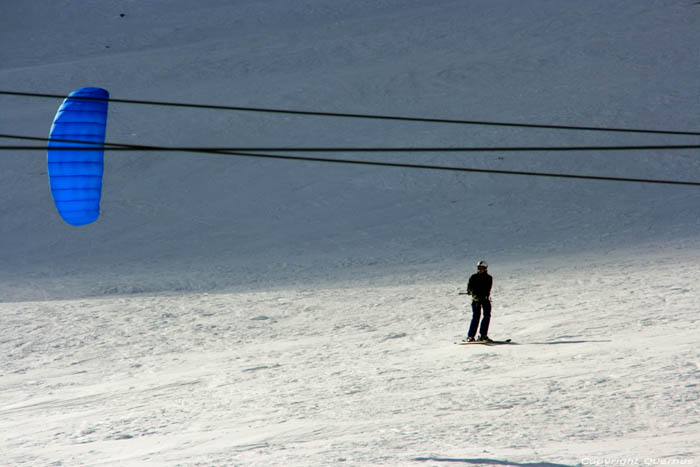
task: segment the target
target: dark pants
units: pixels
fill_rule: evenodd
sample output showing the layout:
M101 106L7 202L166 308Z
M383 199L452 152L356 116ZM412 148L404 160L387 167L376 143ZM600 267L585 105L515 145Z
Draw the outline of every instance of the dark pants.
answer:
M478 327L481 336L487 336L491 315L491 302L488 300L472 301L472 308L473 314L468 333L468 337L475 337L477 329ZM479 322L481 318L481 311L483 307L483 320L479 329Z

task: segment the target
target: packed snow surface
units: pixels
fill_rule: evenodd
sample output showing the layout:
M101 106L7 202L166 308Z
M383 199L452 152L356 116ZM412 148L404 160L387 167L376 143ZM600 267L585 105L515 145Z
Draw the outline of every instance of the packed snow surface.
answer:
M65 224L55 211L46 180L46 151L2 151L0 176L0 465L494 465L544 467L580 465L696 465L700 460L700 405L699 334L700 187L411 170L168 152L106 152L101 217L96 223L78 229ZM83 86L103 86L114 98L471 120L625 128L700 131L700 4L683 0L551 1L284 0L120 1L4 1L0 21L0 90L66 94ZM107 140L120 143L177 146L563 146L700 144L700 137L349 119L120 104L110 103ZM331 154L321 156L521 171L700 181L698 150L640 151ZM481 258L489 261L495 281L491 337L512 339L510 346L453 345L464 336L471 312L463 288ZM46 137L60 100L0 95L0 133Z

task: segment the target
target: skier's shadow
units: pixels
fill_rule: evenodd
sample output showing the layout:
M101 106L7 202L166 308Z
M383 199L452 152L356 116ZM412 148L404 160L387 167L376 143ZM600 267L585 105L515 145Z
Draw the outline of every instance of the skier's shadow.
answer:
M572 344L595 343L608 343L613 341L611 340L561 340L557 341L537 342L530 342L527 344L534 345L549 345L568 344Z
M433 462L458 463L482 465L515 466L513 467L574 467L569 465L545 462L521 463L504 460L477 458L468 459L466 458L449 458L427 457L419 457L413 459L414 461Z
M556 341L536 342L515 342L511 341L507 342L490 342L478 343L486 346L517 345L549 345L572 344L597 343L608 343L613 341L611 340L560 340Z

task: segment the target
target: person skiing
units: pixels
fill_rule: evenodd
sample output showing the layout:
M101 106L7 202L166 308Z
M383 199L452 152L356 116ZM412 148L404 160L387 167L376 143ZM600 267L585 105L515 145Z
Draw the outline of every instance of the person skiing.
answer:
M472 310L473 314L468 333L467 342L474 342L477 330L479 330L479 334L478 341L484 341L489 342L493 341L488 336L488 331L491 315L491 305L490 296L493 283L493 278L488 273L488 263L482 260L477 263L477 272L469 278L467 294L472 297ZM483 319L480 318L483 309ZM481 319L481 326L478 325Z

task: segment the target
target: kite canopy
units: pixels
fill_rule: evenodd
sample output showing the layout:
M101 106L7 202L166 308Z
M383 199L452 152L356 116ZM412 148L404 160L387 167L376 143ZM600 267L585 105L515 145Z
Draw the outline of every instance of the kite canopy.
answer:
M48 147L48 170L51 192L57 209L62 218L70 225L78 226L91 223L98 219L102 185L104 145L109 95L108 91L94 87L85 87L72 92L64 101L58 110L50 131ZM95 148L73 150L64 148ZM85 100L92 98L99 100Z

